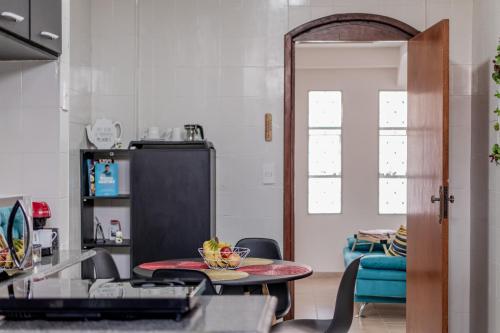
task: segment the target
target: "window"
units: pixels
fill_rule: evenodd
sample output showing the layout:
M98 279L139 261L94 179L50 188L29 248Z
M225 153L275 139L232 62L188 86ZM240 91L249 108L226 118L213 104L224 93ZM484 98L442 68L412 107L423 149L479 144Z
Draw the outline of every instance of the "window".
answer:
M406 91L381 91L379 94L379 214L406 214L407 164L407 95Z
M341 91L310 91L308 95L308 140L308 210L309 214L332 214L341 212L341 134L342 110Z

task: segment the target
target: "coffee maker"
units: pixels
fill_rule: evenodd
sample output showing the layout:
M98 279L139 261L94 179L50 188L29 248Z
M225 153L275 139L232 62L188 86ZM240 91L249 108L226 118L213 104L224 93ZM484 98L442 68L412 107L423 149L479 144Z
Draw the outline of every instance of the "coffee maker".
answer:
M57 234L55 230L49 228L45 228L47 221L51 216L51 211L49 205L45 202L33 202L33 223L34 221L33 229L34 237L33 241L34 245L39 245L41 248L41 252L42 256L48 256L53 254L54 248L54 243L56 242Z

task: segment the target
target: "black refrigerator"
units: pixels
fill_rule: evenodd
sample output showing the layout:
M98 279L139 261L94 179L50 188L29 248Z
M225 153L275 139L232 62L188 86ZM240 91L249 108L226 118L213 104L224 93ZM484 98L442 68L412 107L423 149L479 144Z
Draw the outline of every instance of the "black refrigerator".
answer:
M209 239L215 235L215 150L211 142L160 143L135 142L131 144L131 232L131 268L145 262L171 259L199 257L198 248L202 246L203 241Z

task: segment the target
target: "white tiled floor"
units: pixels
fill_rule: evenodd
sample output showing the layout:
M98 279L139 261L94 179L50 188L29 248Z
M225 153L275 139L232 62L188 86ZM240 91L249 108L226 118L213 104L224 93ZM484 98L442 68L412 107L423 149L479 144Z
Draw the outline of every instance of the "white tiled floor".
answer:
M338 287L340 280L340 275L332 274L325 275L323 274L310 277L306 279L300 280L295 283L295 294L296 298L295 311L295 319L330 319L333 317L334 305ZM365 318L354 318L350 332L357 333L365 332L380 333L401 333L406 332L405 325L405 305L399 304L370 304L366 309L365 314ZM355 305L355 315L358 309L358 304Z

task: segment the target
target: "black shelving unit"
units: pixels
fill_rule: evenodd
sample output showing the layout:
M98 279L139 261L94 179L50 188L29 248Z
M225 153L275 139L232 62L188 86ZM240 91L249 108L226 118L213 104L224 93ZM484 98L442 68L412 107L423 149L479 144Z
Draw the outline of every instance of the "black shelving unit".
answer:
M80 188L81 224L81 245L82 249L102 248L106 248L113 253L113 249L120 249L122 254L124 250L130 252L131 244L131 239L124 239L122 243L117 243L108 239L98 242L94 239L95 229L94 219L95 215L95 208L99 205L100 207L108 205L113 208L113 204L119 203L119 205L130 206L130 193L125 193L114 196L94 196L90 195L89 188L88 169L87 160L92 159L104 159L125 160L129 160L130 156L130 150L126 149L108 149L104 150L92 149L82 149L80 152ZM87 266L83 264L81 273L85 270ZM104 224L108 221L100 221Z
M84 196L82 197L84 201L91 200L111 200L126 199L130 199L130 195L128 194L120 194L116 196Z
M130 247L130 243L131 243L130 239L124 239L122 243L117 243L113 241L107 240L103 242L96 242L95 240L91 239L89 240L84 240L82 244L82 248L84 249L101 248L99 247L109 248L107 247L114 248L126 248Z

